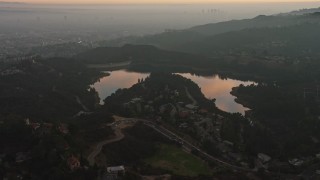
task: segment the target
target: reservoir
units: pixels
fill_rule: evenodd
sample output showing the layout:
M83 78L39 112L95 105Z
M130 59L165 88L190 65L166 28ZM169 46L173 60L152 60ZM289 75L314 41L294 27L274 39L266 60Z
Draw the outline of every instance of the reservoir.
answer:
M196 76L189 73L180 73L178 74L189 79L198 84L202 92L207 98L211 99L215 98L217 107L222 110L233 113L238 112L243 114L248 109L239 104L235 102L235 97L230 94L233 87L236 87L242 84L246 86L255 83L248 81L248 82L230 79L223 79L216 75L207 77L201 76ZM149 76L149 73L129 72L125 70L118 70L116 71L111 71L109 76L102 77L101 79L92 85L98 93L101 100L101 104L103 104L103 100L110 95L120 88L129 88L138 82L138 79L144 79Z

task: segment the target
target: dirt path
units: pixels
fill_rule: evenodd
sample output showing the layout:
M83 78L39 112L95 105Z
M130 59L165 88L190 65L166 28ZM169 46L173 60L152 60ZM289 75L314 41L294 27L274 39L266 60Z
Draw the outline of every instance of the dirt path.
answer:
M79 97L80 96L75 96L77 103L81 106L84 111L89 112L89 110L82 102Z
M87 159L91 167L92 166L95 164L95 160L96 156L100 153L104 145L105 145L122 140L125 137L121 130L122 129L116 129L115 132L115 137L111 139L106 140L99 142L93 150L89 155Z
M196 106L198 103L197 102L192 96L188 90L188 89L189 88L185 87L186 94L191 101L192 101L192 105Z

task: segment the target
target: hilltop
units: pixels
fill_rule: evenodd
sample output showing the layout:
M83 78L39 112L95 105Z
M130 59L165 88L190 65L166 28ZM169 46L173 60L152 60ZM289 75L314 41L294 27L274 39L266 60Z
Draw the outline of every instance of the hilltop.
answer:
M173 50L177 50L176 46L177 47L182 46L186 43L196 41L205 40L209 37L221 34L235 32L244 30L248 29L267 28L282 28L295 26L308 23L311 24L319 24L319 18L315 18L318 13L309 13L311 14L306 14L294 16L284 15L270 15L272 16L261 15L251 19L235 20L227 21L225 22L213 23L197 26L188 29L180 30L176 30L168 31L158 34L139 37L130 37L122 38L104 42L101 42L102 45L115 46L121 46L128 43L133 44L147 44L156 46L160 48Z
M146 68L156 70L169 70L173 68L185 69L185 68L189 69L194 67L201 68L207 68L208 66L212 67L214 63L212 60L201 55L194 55L187 53L164 50L158 48L150 45L125 45L121 47L101 47L97 48L78 54L74 58L88 65L101 66L111 65L115 65L118 63L130 62L130 69L137 69L141 70L141 68L145 69ZM198 62L204 62L200 64Z

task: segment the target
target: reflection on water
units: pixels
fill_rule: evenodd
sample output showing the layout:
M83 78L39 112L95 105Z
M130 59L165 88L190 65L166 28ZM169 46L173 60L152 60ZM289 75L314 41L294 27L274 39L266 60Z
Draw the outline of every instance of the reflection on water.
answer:
M138 79L145 78L150 75L146 73L127 72L129 71L121 70L117 70L119 71L114 71L110 72L110 76L107 76L102 78L94 84L92 85L98 93L101 101L100 103L103 104L103 100L110 95L120 88L129 88L133 85L137 83L138 83Z
M221 79L220 77L216 76L209 77L195 76L188 73L183 73L185 74L179 74L181 75L192 80L193 81L198 84L201 89L202 93L208 98L211 99L216 98L216 104L219 109L229 112L238 112L244 114L244 112L249 109L242 106L242 105L235 102L235 97L230 94L231 91L233 87L236 87L240 85L240 84L247 85L253 84L255 82L247 82L229 79Z
M219 109L229 112L237 112L244 113L244 111L248 109L239 104L234 101L235 97L230 94L232 88L240 85L241 84L245 85L249 85L254 82L245 82L236 80L228 79L222 79L217 76L208 77L196 76L192 75L188 73L184 73L179 75L181 75L192 80L200 86L202 91L206 97L211 99L216 97L216 104ZM104 99L114 93L117 89L122 88L129 88L138 82L138 79L145 78L150 74L144 73L130 72L123 70L119 70L117 71L110 72L110 76L103 77L99 81L92 85L98 93L102 104Z

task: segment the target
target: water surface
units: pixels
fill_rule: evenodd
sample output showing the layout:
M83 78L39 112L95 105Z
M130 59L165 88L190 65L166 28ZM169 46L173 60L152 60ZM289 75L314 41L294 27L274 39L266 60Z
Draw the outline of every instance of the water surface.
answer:
M245 85L249 85L254 82L246 82L237 80L229 79L223 79L218 76L205 77L201 76L196 76L189 73L182 73L179 75L190 79L196 83L201 87L202 92L207 98L211 99L215 98L217 107L222 110L229 112L238 112L243 114L248 109L239 104L234 101L235 97L230 94L233 87L237 87L241 84ZM110 72L110 76L107 76L102 78L94 84L92 85L98 93L101 100L101 105L104 99L114 93L117 89L122 88L129 88L133 85L137 83L139 79L143 78L144 80L150 74L148 73L129 72L125 70L119 70Z
M144 73L130 72L123 70L119 70L110 72L110 76L107 76L103 77L98 81L92 85L98 93L99 96L101 101L100 102L102 105L104 99L109 96L117 90L117 89L122 88L129 88L133 85L137 83L138 83L138 79L145 78L150 75L148 74L150 73Z
M230 79L223 79L216 75L216 76L207 77L191 75L190 73L186 73L182 74L179 75L181 75L192 80L193 81L198 84L198 85L201 89L202 93L208 98L211 99L215 98L216 100L216 104L218 108L227 112L233 112L231 113L238 112L244 114L245 111L249 109L235 102L236 97L231 95L230 93L233 87L236 87L242 84L246 86L255 83L248 81L248 82Z

